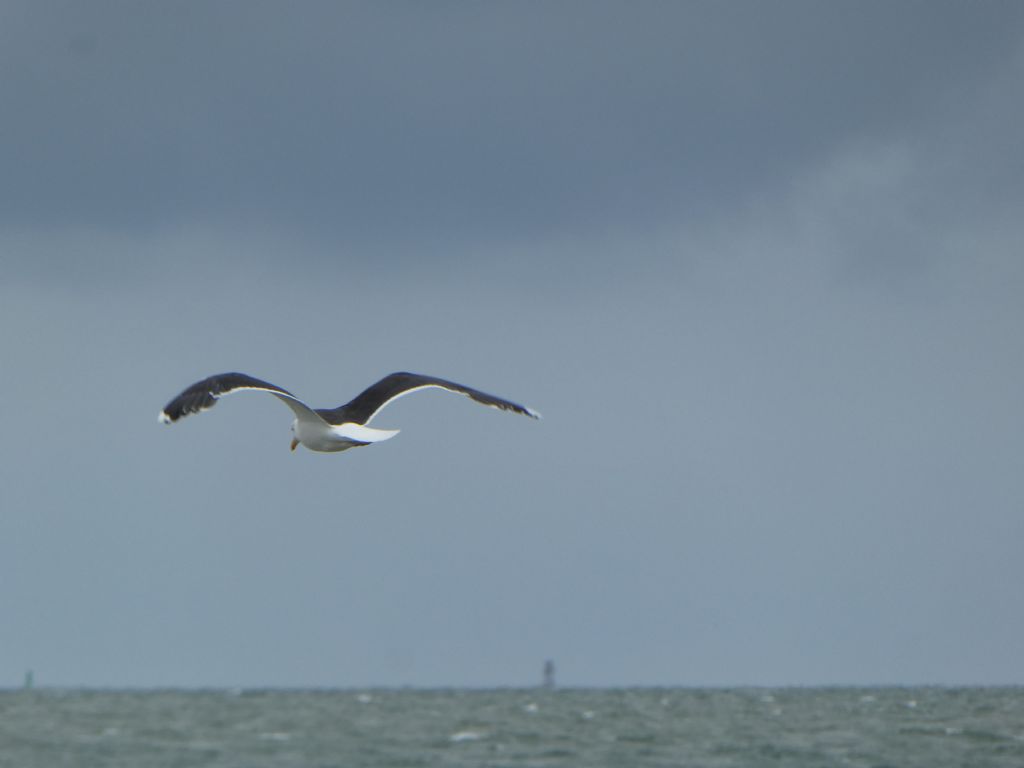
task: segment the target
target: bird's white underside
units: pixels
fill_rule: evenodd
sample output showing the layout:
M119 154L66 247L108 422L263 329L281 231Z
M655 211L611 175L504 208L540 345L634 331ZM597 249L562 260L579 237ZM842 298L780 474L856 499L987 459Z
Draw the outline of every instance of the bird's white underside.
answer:
M293 428L295 436L305 448L322 452L338 452L357 445L384 441L398 434L399 430L377 430L353 423L346 423L339 425L330 425L322 420L318 423L298 419Z

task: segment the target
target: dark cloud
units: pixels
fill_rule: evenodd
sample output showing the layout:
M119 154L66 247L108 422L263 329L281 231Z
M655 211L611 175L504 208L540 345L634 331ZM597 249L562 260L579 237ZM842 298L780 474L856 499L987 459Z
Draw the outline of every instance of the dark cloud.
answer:
M483 233L522 237L603 223L691 220L781 181L850 136L916 130L962 96L1019 42L1021 10L1016 4L857 3L587 4L467 4L201 3L165 4L10 4L2 31L4 125L2 215L7 225L86 226L135 231L183 223L267 224L323 232L347 241L455 241Z

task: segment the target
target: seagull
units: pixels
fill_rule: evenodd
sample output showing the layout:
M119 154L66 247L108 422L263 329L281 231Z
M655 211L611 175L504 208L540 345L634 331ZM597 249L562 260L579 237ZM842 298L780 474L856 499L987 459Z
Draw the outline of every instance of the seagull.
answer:
M401 431L376 429L366 426L385 405L411 392L432 388L437 388L465 395L483 405L524 415L536 419L541 418L539 413L524 406L445 379L407 372L392 373L369 387L348 403L333 409L313 409L287 390L243 373L230 372L210 376L189 386L166 405L157 417L161 423L170 424L188 415L212 408L223 395L246 390L267 392L275 396L291 409L295 416L291 426L292 437L291 446L293 452L299 444L315 452L337 452L390 439Z

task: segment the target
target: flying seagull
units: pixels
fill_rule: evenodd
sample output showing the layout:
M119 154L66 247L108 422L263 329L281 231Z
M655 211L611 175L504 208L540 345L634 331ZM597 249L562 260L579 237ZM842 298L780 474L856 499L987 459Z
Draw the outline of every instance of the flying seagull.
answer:
M332 409L313 409L283 388L242 373L230 372L211 376L191 385L169 402L159 414L159 421L170 424L186 416L213 407L221 396L244 390L263 391L274 395L288 406L296 416L290 428L292 432L291 451L301 444L313 451L336 452L389 439L400 430L381 430L366 426L382 408L397 398L421 389L438 388L465 395L481 404L539 419L541 414L524 406L445 379L406 372L392 373L369 387L345 405Z

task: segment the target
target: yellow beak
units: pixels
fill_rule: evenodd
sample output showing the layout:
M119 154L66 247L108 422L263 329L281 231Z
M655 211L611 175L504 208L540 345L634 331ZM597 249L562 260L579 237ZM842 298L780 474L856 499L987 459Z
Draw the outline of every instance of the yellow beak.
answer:
M295 451L296 447L300 444L298 439L293 437L291 443L291 451Z

